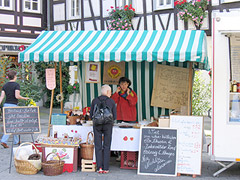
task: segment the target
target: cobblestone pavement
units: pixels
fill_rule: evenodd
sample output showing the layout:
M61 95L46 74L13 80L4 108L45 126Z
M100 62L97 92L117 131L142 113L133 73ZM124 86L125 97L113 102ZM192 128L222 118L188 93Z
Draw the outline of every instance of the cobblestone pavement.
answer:
M155 176L137 175L137 170L120 169L120 162L116 162L114 157L111 158L110 167L110 174L98 174L95 172L88 173L79 171L80 169L75 173L68 173L66 172L61 175L57 176L44 176L42 171L35 175L22 175L17 173L13 164L12 167L11 173L9 173L10 149L5 149L2 147L0 147L0 180L11 179L16 180L21 179L28 180L33 179L35 180L44 178L45 179L72 180L70 179L86 180L84 179L90 180L94 180L98 179L103 180L110 180L114 179L119 180L133 179L144 180L153 180L157 179L166 180L172 180L170 179L179 180L192 179L192 176L183 175L179 177ZM222 167L212 160L211 161L209 155L205 151L202 155L202 175L194 179L202 179L211 180L215 179L220 180L229 180L227 179L240 180L240 169L239 162L227 170L223 172L217 178L212 175ZM42 134L47 134L48 120L49 109L44 108L40 108L40 116L41 122ZM31 135L21 135L21 142L31 141ZM209 121L205 123L205 129L209 129L210 123ZM53 112L56 113L60 113L60 109L54 109ZM12 138L9 138L9 145L11 144ZM34 134L35 139L39 134Z

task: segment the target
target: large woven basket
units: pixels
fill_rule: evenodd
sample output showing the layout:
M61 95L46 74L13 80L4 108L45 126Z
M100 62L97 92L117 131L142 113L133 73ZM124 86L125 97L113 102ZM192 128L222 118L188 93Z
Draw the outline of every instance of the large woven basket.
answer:
M46 157L46 162L42 162L42 167L44 174L45 175L50 176L54 176L59 175L63 173L63 168L65 161L60 160L60 158L58 154L54 153L49 153ZM58 158L58 160L48 160L47 162L47 159L50 154L53 154L57 156Z
M40 169L38 169L32 164L28 161L26 160L20 160L16 159L16 157L20 147L26 144L29 144L33 146L37 155L38 152L37 149L35 145L29 142L25 142L27 143L22 143L17 149L14 156L14 161L15 167L17 172L21 174L30 175L36 174L39 170ZM37 159L36 161L38 161Z
M87 138L86 143L84 143L80 144L81 150L81 158L84 159L89 160L93 160L94 145L93 144L94 140L94 136L92 132L89 132L87 136ZM89 143L89 137L90 133L92 135L92 139Z

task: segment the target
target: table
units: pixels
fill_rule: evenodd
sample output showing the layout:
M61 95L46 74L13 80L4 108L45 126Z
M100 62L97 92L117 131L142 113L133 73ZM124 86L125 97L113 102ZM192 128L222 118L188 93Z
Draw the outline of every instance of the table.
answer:
M111 150L114 151L139 151L139 143L140 133L140 129L130 128L119 128L118 126L114 126L113 129L112 137ZM76 133L80 134L82 139L82 143L86 142L86 140L88 132L94 131L92 126L67 125L53 125L52 128L52 135L53 137L53 132L57 132L57 136L59 137L63 137L64 133L68 133L69 137L73 137L75 133Z

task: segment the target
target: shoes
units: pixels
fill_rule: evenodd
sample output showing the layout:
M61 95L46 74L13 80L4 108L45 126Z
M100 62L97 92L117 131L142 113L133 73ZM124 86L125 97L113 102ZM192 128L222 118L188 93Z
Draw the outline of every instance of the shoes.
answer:
M98 168L100 169L96 171L98 172L96 173L103 174L104 170L103 172L102 168Z
M17 144L13 144L16 145L20 145L21 144L20 140Z
M109 172L109 170L103 170L102 174L103 173L104 174L108 174Z
M2 142L1 145L5 148L9 148L9 146L5 143Z

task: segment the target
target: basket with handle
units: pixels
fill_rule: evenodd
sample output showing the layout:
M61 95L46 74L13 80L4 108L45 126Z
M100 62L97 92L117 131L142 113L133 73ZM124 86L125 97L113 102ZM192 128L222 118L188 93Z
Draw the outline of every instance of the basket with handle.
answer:
M81 155L82 159L91 160L93 160L94 144L93 145L94 140L94 136L92 132L89 132L87 136L87 138L86 143L84 143L80 144L81 150ZM89 137L90 133L92 135L92 139L89 143Z
M21 174L30 175L36 174L40 169L41 168L37 168L31 163L27 160L20 160L16 158L17 155L19 151L20 147L21 147L26 144L29 144L33 146L36 153L37 155L38 153L37 149L35 145L29 142L25 142L27 143L22 143L17 149L14 156L14 161L15 167L17 172ZM34 161L38 164L37 166L39 167L41 164L41 159L39 160L31 160Z
M62 161L59 156L58 154L54 153L50 152L52 153L49 153L46 157L46 162L42 162L42 167L44 174L45 175L50 176L54 176L59 175L63 173L63 168L65 161ZM58 160L47 160L47 159L50 154L53 154L57 156L58 158Z

